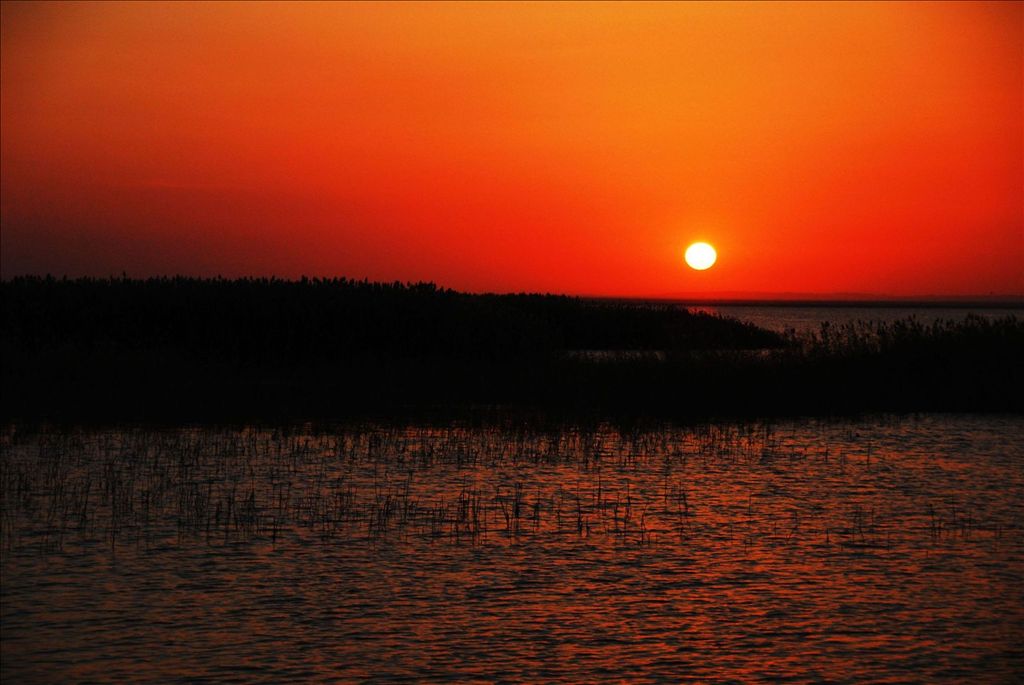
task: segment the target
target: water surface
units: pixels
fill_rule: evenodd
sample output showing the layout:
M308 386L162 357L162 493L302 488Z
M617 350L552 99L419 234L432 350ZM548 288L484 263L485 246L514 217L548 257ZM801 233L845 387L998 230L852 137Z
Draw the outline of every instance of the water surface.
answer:
M37 431L8 428L2 437L2 677L9 682L137 681L281 681L379 679L557 681L621 680L656 681L1014 682L1024 676L1024 418L1014 417L924 416L905 420L749 423L623 431L610 427L545 432L457 427L368 425L331 427Z

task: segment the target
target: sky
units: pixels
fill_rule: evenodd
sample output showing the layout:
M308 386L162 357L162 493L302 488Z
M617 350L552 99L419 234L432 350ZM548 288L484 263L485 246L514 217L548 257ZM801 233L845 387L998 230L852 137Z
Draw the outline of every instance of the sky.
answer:
M4 279L23 274L83 275L334 276L387 281L430 281L460 290L648 297L737 294L1024 295L1024 3L442 4L3 3L0 27L0 270ZM700 273L685 266L682 253L697 239L718 249L716 266Z

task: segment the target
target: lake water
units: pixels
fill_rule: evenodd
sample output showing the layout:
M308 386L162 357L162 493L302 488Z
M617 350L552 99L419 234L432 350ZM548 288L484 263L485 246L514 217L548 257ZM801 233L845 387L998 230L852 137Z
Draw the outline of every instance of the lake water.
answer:
M712 306L688 306L688 310L714 313L752 323L761 327L780 332L793 329L800 333L819 330L822 323L844 324L859 321L870 321L891 322L912 317L926 324L941 320L962 320L970 314L991 319L1013 316L1024 317L1024 307L993 307L975 308L959 307L817 306L781 305L767 306L716 305Z
M279 428L48 430L5 429L0 438L2 509L2 678L6 682L142 681L157 682L419 680L562 682L596 681L1019 682L1024 673L1024 417L925 416L915 418L720 424L624 431L609 427L552 431L383 425Z

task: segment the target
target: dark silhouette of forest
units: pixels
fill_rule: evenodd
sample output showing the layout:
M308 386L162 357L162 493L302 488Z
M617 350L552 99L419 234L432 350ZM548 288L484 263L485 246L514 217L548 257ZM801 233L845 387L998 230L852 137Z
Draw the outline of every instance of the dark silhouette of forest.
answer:
M3 416L7 418L82 420L240 420L294 418L341 418L363 414L535 412L548 415L667 418L933 410L1020 410L1024 324L1016 316L994 321L976 317L927 326L911 320L888 325L826 326L815 336L783 336L741 322L666 305L604 302L554 295L468 295L428 284L375 283L342 279L64 279L25 277L0 283Z

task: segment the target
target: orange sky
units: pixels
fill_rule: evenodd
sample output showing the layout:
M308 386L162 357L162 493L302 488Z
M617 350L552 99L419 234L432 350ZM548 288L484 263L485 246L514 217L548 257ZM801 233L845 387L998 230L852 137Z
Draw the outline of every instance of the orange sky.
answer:
M541 291L630 296L736 292L863 293L903 295L1024 294L1024 5L1019 3L631 4L4 4L2 11L2 235L2 275L53 274L338 275L379 280L428 280L467 291ZM719 248L719 264L700 274L684 267L683 249L700 238Z

